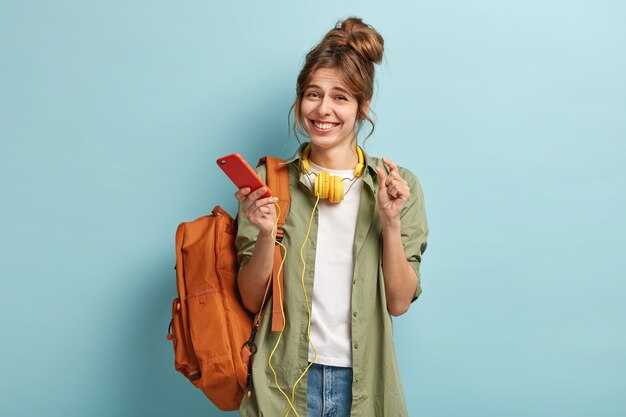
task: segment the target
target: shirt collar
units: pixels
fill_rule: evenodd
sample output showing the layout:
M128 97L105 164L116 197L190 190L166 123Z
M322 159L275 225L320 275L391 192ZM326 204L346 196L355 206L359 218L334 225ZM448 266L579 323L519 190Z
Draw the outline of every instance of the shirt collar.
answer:
M300 162L302 154L304 150L309 143L310 142L304 142L299 145L295 153L290 158L286 160L286 163ZM364 161L364 165L371 168L376 173L375 166L372 159L368 157L367 153L361 148L363 153Z

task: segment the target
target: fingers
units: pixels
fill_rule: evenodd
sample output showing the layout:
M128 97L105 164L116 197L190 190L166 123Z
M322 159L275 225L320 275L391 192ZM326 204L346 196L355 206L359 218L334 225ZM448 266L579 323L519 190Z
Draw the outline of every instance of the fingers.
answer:
M390 171L390 176L395 170L396 174L398 172L398 168L396 164L390 160L386 158L382 158L383 163L389 167Z
M389 186L387 187L387 191L390 196L394 198L398 198L402 199L407 196L408 196L410 192L407 184L398 182L394 182Z
M268 208L266 207L272 205L279 200L277 199L279 198L271 196L273 197L269 197L262 199L258 199L253 202L248 207L249 210L252 211L256 210L260 208Z
M261 187L253 192L252 193L250 188L246 187L241 189L235 193L235 197L238 201L243 202L248 202L248 205L252 204L255 201L267 191L265 187Z
M253 192L245 189L240 190L238 200L241 201L243 212L246 217L254 223L255 217L257 221L261 218L268 216L273 216L274 210L275 210L273 205L278 201L277 197L272 196L264 198L259 198L267 191L265 187L263 187ZM242 198L246 192L249 192L245 197Z
M239 190L235 193L235 198L239 201L243 201L250 192L250 188L246 187Z
M379 185L379 191L384 189L386 188L386 184L387 176L384 169L380 167L376 167L377 173L378 171L379 179L378 183Z
M389 168L389 173L385 176L383 168L377 168L380 176L379 189L386 189L387 194L394 199L400 198L402 199L407 197L410 193L408 182L400 175L398 167L394 162L386 158L382 158L383 163Z
M383 163L389 168L389 172L388 176L386 180L386 185L388 186L390 185L392 181L396 180L400 181L404 181L404 179L400 176L398 167L395 163L391 161L386 158L382 158Z

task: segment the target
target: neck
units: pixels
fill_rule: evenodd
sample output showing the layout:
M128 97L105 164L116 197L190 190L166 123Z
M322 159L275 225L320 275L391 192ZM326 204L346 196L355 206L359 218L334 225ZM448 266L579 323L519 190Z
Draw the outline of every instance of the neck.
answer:
M358 156L356 150L356 142L352 142L340 147L322 148L311 144L311 150L309 156L309 160L315 164L324 168L335 170L349 170L354 169L358 162Z

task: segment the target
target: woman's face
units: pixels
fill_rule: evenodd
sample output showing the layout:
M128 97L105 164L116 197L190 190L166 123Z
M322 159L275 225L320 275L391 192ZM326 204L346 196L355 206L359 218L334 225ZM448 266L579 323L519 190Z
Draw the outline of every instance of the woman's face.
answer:
M304 127L312 143L320 147L329 148L340 144L351 143L355 138L355 124L357 119L358 105L356 98L349 93L348 89L342 81L337 70L333 69L322 68L315 71L303 95L300 109Z

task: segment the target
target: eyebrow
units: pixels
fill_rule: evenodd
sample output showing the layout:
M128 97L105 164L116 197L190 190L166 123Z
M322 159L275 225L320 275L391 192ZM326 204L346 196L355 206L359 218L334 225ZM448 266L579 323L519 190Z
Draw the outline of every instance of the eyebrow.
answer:
M334 87L330 90L336 90L344 93L345 94L350 95L352 94L348 91L340 87ZM313 88L322 89L320 86L313 84L309 84L306 89Z

